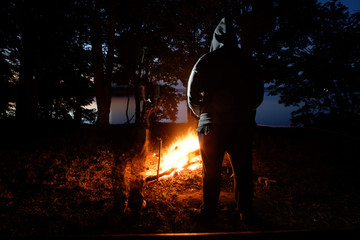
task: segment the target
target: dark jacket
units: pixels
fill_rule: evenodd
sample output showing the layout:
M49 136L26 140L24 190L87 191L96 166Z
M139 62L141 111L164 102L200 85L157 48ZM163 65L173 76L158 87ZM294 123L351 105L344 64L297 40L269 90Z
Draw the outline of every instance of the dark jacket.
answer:
M211 45L210 52L201 57L194 66L188 82L188 91L187 89L188 104L193 113L200 118L198 131L200 131L204 125L213 124L237 124L254 123L255 113L256 108L260 105L263 99L264 92L264 88L259 69L254 60L238 47L235 35L232 30L232 25L225 22L225 18L223 18L215 29Z

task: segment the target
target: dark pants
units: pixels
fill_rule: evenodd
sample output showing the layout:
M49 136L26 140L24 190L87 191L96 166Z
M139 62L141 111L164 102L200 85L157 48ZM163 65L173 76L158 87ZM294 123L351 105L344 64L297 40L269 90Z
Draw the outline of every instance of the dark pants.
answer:
M225 151L231 156L231 163L234 175L235 198L238 210L242 213L247 213L251 211L253 195L252 168L252 142L254 126L211 126L210 132L206 135L200 132L199 137L200 147L203 164L203 203L204 211L211 213L215 213L216 208L220 192L221 169Z

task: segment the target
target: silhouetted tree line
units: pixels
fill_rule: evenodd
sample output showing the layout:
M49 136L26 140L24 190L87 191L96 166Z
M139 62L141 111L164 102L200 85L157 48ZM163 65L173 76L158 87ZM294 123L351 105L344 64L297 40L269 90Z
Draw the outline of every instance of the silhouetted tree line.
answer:
M214 27L224 15L230 15L233 19L241 47L254 56L262 67L264 78L270 85L271 94L280 94L282 103L299 106L293 114L292 123L312 125L333 119L343 122L359 123L360 63L359 43L360 39L359 13L350 14L345 6L337 1L321 4L314 0L238 0L234 1L202 0L79 0L70 1L3 0L1 4L0 59L1 72L0 79L0 118L15 116L21 121L34 121L40 119L72 119L79 122L96 120L99 125L108 126L111 100L111 84L115 83L128 86L135 94L136 109L135 120L137 124L161 118L169 118L175 121L177 111L176 107L182 96L171 87L179 80L186 86L189 73L197 58L208 51ZM96 96L98 112L86 108Z

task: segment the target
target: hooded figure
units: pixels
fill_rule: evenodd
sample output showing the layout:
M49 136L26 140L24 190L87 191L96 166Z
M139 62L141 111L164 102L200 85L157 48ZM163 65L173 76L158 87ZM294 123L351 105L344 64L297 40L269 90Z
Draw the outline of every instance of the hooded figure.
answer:
M189 79L187 92L188 104L193 113L199 118L198 129L200 147L203 164L203 214L207 220L214 216L220 191L221 167L225 151L231 156L231 162L234 174L235 196L238 210L242 219L250 215L253 195L252 170L252 141L255 125L255 117L256 109L261 103L263 99L264 89L259 69L254 60L239 48L231 22L223 18L215 29L211 43L210 52L201 57L194 66Z

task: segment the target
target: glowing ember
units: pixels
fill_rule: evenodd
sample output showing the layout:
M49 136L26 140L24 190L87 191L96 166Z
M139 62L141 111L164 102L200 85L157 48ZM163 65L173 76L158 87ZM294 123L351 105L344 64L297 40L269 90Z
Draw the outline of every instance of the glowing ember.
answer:
M176 172L174 171L179 171L185 168L192 170L197 169L201 167L201 159L200 157L198 137L197 138L196 132L191 132L184 137L178 139L166 150L162 150L160 166L160 174L170 170L169 174ZM156 175L157 168L153 166L146 173L147 176Z

